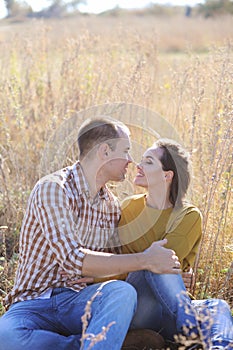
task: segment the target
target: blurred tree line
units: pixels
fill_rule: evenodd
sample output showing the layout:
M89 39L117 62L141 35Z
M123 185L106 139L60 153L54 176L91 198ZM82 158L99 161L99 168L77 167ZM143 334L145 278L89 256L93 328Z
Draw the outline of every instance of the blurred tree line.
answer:
M204 16L205 17L209 17L217 15L229 13L229 14L233 14L233 1L231 0L206 0L204 4L200 4L198 5L199 7L198 12Z
M14 0L4 0L7 11L7 17L14 17L20 15L31 17L43 17L47 18L54 17L61 17L69 13L75 12L78 8L78 4L85 3L87 2L84 0L74 0L70 1L66 0L50 0L50 5L38 12L34 12L31 7L26 1ZM205 0L204 4L197 4L195 12L207 18L208 17L229 13L229 14L233 14L233 0ZM167 5L160 5L153 3L153 5L158 11L159 6L162 10ZM191 15L191 6L186 6L190 11L189 15ZM187 9L186 14L187 16Z
M4 0L7 11L7 17L14 17L20 15L24 15L30 17L60 17L70 12L74 12L77 8L80 3L84 3L87 1L83 0L74 0L70 1L58 0L50 0L50 5L40 11L36 12L33 11L31 6L26 2L28 1L10 0Z

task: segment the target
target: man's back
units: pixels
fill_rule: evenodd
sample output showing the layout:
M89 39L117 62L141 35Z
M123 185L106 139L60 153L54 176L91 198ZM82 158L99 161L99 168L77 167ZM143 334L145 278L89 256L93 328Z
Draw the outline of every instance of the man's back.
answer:
M65 287L67 279L60 275L59 265L69 274L81 275L82 262L84 255L82 248L99 251L103 251L114 234L117 223L120 215L118 202L105 186L93 200L89 197L89 190L79 161L72 166L62 169L39 180L31 193L22 226L20 240L20 255L14 288L7 297L5 301L6 305L13 302L36 298L40 296L49 297L52 288ZM84 284L76 284L72 288L77 291L83 288Z

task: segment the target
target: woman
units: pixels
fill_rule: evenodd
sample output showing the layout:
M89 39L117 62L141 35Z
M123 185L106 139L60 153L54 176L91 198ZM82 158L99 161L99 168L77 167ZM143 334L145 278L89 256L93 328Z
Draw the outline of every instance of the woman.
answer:
M148 193L140 195L135 195L125 200L122 205L122 214L119 229L120 237L124 253L133 253L143 251L149 247L152 242L165 238L168 240L166 247L174 250L179 258L183 271L187 271L193 266L202 234L201 226L202 220L200 211L194 206L184 201L190 182L190 163L188 153L177 143L171 140L159 139L151 148L147 149L137 167L137 174L134 181L135 185L145 188ZM167 339L173 340L174 334L178 333L194 339L190 343L190 349L199 349L201 342L207 349L221 349L217 346L228 346L233 339L232 320L228 305L222 300L191 301L187 295L183 281L180 275L162 275L154 274L148 271L140 271L128 274L127 281L136 288L138 295L138 305L136 313L131 324L131 329L148 328L159 332ZM199 323L197 313L205 315L207 310L213 314L214 306L217 311L213 316L214 327L210 327L207 321ZM205 320L209 319L205 316Z
M183 271L187 271L193 266L202 234L201 225L202 219L200 211L194 206L184 201L190 182L190 163L188 153L178 144L172 140L160 139L145 152L140 163L137 167L138 171L134 181L136 185L146 189L148 193L133 196L125 200L122 205L122 214L119 226L119 232L123 253L141 252L148 248L153 242L167 237L168 242L166 247L173 249L179 257ZM174 335L178 333L191 338L193 332L193 339L189 340L191 349L201 349L200 343L204 344L205 349L227 349L233 341L233 333L232 320L229 308L225 301L216 299L206 300L195 300L191 301L187 294L181 275L160 275L151 273L147 271L138 271L127 275L127 281L136 288L138 296L138 307L131 324L131 329L150 329L160 333L167 339L174 340ZM79 280L70 280L70 284L78 282L93 282L92 278L83 278ZM210 313L213 317L213 324L209 325ZM199 315L203 315L201 323L198 320L197 310ZM134 340L131 345L135 344L135 333L133 333Z

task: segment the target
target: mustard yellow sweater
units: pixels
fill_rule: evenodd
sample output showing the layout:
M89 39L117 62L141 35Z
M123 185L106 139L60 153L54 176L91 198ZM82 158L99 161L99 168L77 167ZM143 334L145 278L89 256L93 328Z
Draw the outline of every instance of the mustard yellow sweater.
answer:
M143 251L149 247L154 242L162 239L166 237L168 241L165 247L173 249L176 253L180 261L182 270L184 271L193 266L202 234L202 217L200 211L194 206L190 204L185 204L182 208L176 209L171 208L163 210L158 210L147 206L145 200L145 194L131 196L122 203L122 213L119 225L119 234L122 245L123 253L135 253Z

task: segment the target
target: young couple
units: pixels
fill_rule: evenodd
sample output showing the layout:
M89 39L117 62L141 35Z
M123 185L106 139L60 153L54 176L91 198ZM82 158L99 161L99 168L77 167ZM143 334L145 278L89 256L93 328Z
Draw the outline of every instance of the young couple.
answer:
M80 129L78 135L79 161L71 166L49 175L38 181L31 193L21 230L19 261L13 290L8 294L5 300L6 312L0 320L0 350L46 350L53 349L62 350L81 349L82 325L81 317L84 313L86 304L95 295L91 307L91 317L85 333L97 335L104 327L114 322L107 332L105 340L98 342L92 348L96 350L105 349L120 350L129 327L148 327L155 330L162 325L156 323L158 318L163 322L167 315L168 336L177 331L184 332L184 326L190 330L183 312L185 307L177 308L177 300L165 284L173 279L178 287L175 291L184 289L179 273L181 272L178 254L184 268L192 264L200 237L200 231L193 240L194 232L183 243L179 243L183 235L178 229L185 217L191 215L200 226L200 215L196 207L180 205L186 191L179 188L183 186L178 177L179 191L170 189L174 175L174 171L163 167L162 157L164 148L156 145L145 152L135 182L148 189L148 196L135 198L124 208L121 225L131 236L132 232L127 229L130 223L125 225L123 220L133 221L129 210L131 202L144 215L147 211L152 218L148 227L142 227L142 231L131 243L123 229L120 237L124 243L123 252L128 254L119 254L119 238L116 230L121 214L118 202L105 184L109 181L124 181L128 165L132 160L129 153L130 146L129 131L122 123L106 118L88 120ZM127 281L114 280L88 285L79 281L70 283L79 277L107 277L129 272ZM227 332L222 332L222 325L217 323L217 335L224 343L229 344L231 321L228 308L224 303L225 311L223 317L226 322ZM90 336L82 341L82 349L86 350L91 346ZM165 215L165 221L157 232L157 221ZM191 303L185 294L181 294L181 301L188 305ZM186 224L188 232L192 231L193 219ZM153 210L160 212L158 218L153 220ZM161 284L162 295L159 299L160 289L157 285L157 278ZM134 241L144 240L145 235L145 243L139 246ZM146 298L148 312L144 309L143 298ZM155 305L155 313L149 313L151 305ZM196 322L195 314L191 312L191 322ZM167 238L154 242L167 234ZM143 318L139 315L142 308ZM168 243L170 249L163 246ZM153 170L156 176L153 181ZM192 324L195 330L198 325Z

